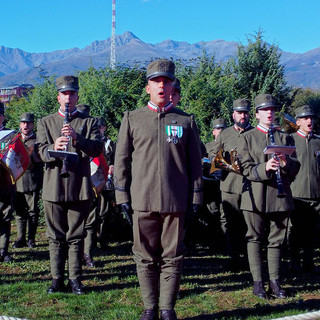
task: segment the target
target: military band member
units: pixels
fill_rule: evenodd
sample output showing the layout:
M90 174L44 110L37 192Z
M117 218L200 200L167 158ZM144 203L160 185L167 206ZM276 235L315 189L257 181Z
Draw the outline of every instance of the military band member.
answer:
M35 248L35 238L38 225L40 209L39 208L39 200L43 177L43 165L34 151L34 147L36 139L36 135L34 132L34 113L23 113L20 118L20 126L21 138L27 149L30 156L31 163L21 178L19 178L16 183L17 192L16 199L16 214L17 236L17 241L14 243L13 248L20 248L28 246L30 248ZM26 231L28 227L28 240L26 240Z
M231 259L230 268L233 271L237 271L246 265L246 261L240 261L240 254L245 252L245 240L246 226L242 212L240 208L243 183L245 179L242 175L235 172L230 172L223 170L220 183L222 205L221 216L221 227L226 239L229 253ZM231 163L231 151L236 148L237 148L239 139L244 133L252 128L249 122L251 105L249 100L245 99L238 99L233 102L233 112L232 116L234 121L234 126L225 129L219 134L209 153L209 157L215 157L222 148L223 150L223 158L229 163Z
M249 264L254 283L253 293L260 298L268 298L264 286L265 275L263 269L262 252L263 246L267 241L267 253L269 289L269 293L276 298L286 298L286 292L280 287L280 272L281 250L287 228L289 213L293 208L293 201L290 188L290 183L299 170L299 163L294 156L289 156L281 152L275 157L271 154L264 154L263 150L267 145L271 145L274 136L274 144L281 146L290 146L295 145L292 137L280 131L274 130L272 126L277 106L274 97L270 94L259 94L255 99L256 116L259 122L257 127L243 134L239 142L238 154L243 171L243 175L247 178L244 185L241 204L248 230L246 234ZM279 192L280 185L277 181L277 170L280 175L283 188L283 192ZM282 193L287 194L284 198Z
M294 181L292 182L291 187L295 208L290 217L289 234L289 246L291 254L291 266L294 271L314 272L314 246L316 227L320 209L320 172L319 168L320 160L319 156L320 150L320 139L313 133L315 113L311 106L305 105L296 109L296 123L299 128L297 132L292 135L294 139L296 148L296 154L301 166L299 171ZM301 247L303 250L303 256L302 269L301 271L300 252Z
M8 250L9 249L9 245L11 230L11 222L14 218L13 216L15 199L16 193L16 188L12 181L10 176L7 170L0 164L0 262L8 262L12 260L12 258ZM0 152L2 152L5 147L7 143L15 137L16 133L12 130L7 129L4 125L5 115L4 104L0 101Z
M197 210L202 201L202 183L201 160L199 145L199 138L193 116L185 113L174 107L170 101L170 96L174 79L175 66L173 62L164 59L151 62L147 68L147 82L146 91L150 96L150 100L147 106L130 112L125 112L121 125L117 143L115 162L115 183L117 204L121 204L122 208L129 211L131 205L133 210L133 250L141 292L145 309L140 320L151 320L158 319L158 310L161 310L161 319L170 320L177 319L174 309L179 288L180 278L185 249L183 242L184 236L184 228L187 211L191 209Z
M90 157L97 157L102 151L101 136L97 126L97 120L86 116L76 110L76 105L78 98L78 78L73 76L61 76L56 79L58 94L59 110L55 113L38 120L37 142L39 146L39 155L45 163L45 167L42 197L49 241L50 262L52 278L52 285L48 288L48 293L60 292L65 291L64 280L65 264L68 259L68 275L69 279L67 289L76 294L81 294L85 291L81 281L84 231L84 225L89 213L93 192L91 181L90 162ZM49 150L64 151L68 147L70 152L75 152L78 156L78 162L68 162L68 169L69 177L61 177L62 160L49 154ZM70 116L70 123L65 123L66 104L69 104Z
M171 103L172 101L173 107L176 107L180 101L181 99L181 93L180 80L177 78L176 77L172 84L173 89L170 98Z

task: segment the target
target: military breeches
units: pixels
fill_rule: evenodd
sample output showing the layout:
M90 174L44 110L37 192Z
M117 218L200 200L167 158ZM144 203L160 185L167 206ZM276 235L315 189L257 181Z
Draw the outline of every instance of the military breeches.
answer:
M243 212L248 229L246 236L247 240L248 255L250 270L254 281L263 281L263 264L262 251L264 243L267 243L267 255L269 279L274 280L279 279L280 274L281 249L285 238L289 216L288 212L282 212L264 213L260 214L247 211Z
M49 239L50 261L52 274L53 278L60 278L63 273L62 267L64 267L65 256L67 251L69 270L69 279L75 279L81 276L82 269L81 265L83 252L84 226L89 213L91 200L84 200L86 201L64 202L57 203L53 202L43 201L44 205L45 218L47 226L47 235Z
M39 216L39 211L40 211L38 206L39 198L39 191L33 191L31 192L27 192L23 193L21 192L17 192L16 197L16 211L17 219L22 220L26 220L30 217Z
M226 237L229 252L232 258L237 258L241 252L245 252L245 237L247 229L243 214L240 209L241 199L241 195L226 192L222 192L222 209L220 221L221 221L221 228Z
M0 249L3 253L8 251L9 243L11 232L11 222L14 218L13 217L13 201L15 193L11 195L9 195L4 199L0 199Z
M173 309L175 304L179 289L182 266L185 250L184 241L184 229L185 213L174 213L162 214L155 212L144 212L134 211L133 218L133 234L134 242L133 247L134 259L137 265L137 270L140 287L145 309L155 309L159 307L161 309Z

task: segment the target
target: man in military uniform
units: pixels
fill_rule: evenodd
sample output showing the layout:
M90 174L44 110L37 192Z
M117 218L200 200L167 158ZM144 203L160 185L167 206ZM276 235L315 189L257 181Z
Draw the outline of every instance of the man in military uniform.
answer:
M230 267L231 271L237 271L243 267L246 263L246 261L241 262L240 257L241 252L245 253L245 239L246 227L243 215L240 209L242 189L242 186L245 179L242 175L233 171L229 171L223 170L220 185L222 202L221 223L221 227L226 239L229 254L231 258ZM249 123L250 101L246 99L238 99L233 102L233 112L232 116L234 121L234 126L225 129L219 134L209 153L209 156L215 158L221 149L223 150L223 157L230 165L231 161L231 151L237 148L240 137L245 132L251 129L251 127Z
M181 99L181 93L180 80L177 78L176 77L172 84L173 89L170 98L171 103L172 101L173 107L176 107L180 101Z
M109 168L106 184L101 193L97 195L92 204L89 216L86 222L85 229L87 234L84 243L84 254L83 256L85 264L90 268L95 267L95 262L93 258L93 252L98 240L102 248L106 246L107 238L108 220L112 207L112 202L114 199L113 172L114 168L114 144L109 137L105 137L106 123L103 117L98 117L98 127L102 137L103 147L103 153Z
M164 59L151 62L147 68L147 82L146 91L151 96L147 106L130 112L125 112L121 125L117 143L115 162L115 176L116 202L125 210L133 209L133 250L142 297L145 309L140 320L151 320L158 319L158 308L161 312L161 320L177 320L174 308L178 292L183 259L185 251L183 243L184 235L184 227L189 209L196 213L202 201L202 181L201 158L199 146L199 138L193 116L185 113L172 105L170 98L174 76L175 66L173 62Z
M305 105L296 109L296 123L299 128L297 132L293 134L296 148L296 154L301 166L299 171L294 181L292 182L291 187L295 208L290 217L289 238L289 246L291 254L291 266L294 271L301 271L300 254L300 249L303 248L303 259L302 270L305 272L311 272L315 269L313 260L314 254L314 245L317 221L320 209L320 172L319 168L320 160L319 156L320 150L320 139L313 132L315 114L311 106Z
M36 136L33 130L34 128L34 114L30 113L23 113L20 118L20 125L21 137L29 153L31 162L29 166L21 178L20 177L16 183L17 192L16 209L17 241L14 243L13 248L21 248L27 246L30 248L35 248L35 238L38 225L39 215L39 201L40 191L42 187L43 173L43 165L40 159L38 159L34 151L34 147L36 139ZM26 240L26 235L27 225L28 227L28 243Z
M0 164L0 262L8 262L12 260L11 256L8 252L11 229L11 222L14 218L13 215L15 199L16 192L16 188L12 181L10 176L7 170ZM2 152L6 145L6 144L12 140L16 134L13 130L6 129L3 123L5 118L4 111L4 105L0 101L0 148Z
M45 164L45 168L42 194L49 244L51 272L53 280L48 293L65 291L64 282L64 272L66 260L68 259L69 280L67 289L76 294L82 294L84 290L81 280L84 230L84 225L89 213L93 192L91 181L90 162L90 157L97 157L102 151L102 142L96 119L85 116L77 111L76 106L78 99L78 78L73 76L61 76L56 79L58 94L57 98L60 105L58 112L40 119L37 126L38 130L37 139L39 154ZM78 161L71 161L67 162L69 177L62 177L61 172L63 162L57 155L59 149L62 155L67 155L65 149L78 155ZM66 107L68 103L70 115L66 115ZM66 116L68 121L64 121Z
M294 144L292 137L280 131L274 130L272 125L275 117L276 103L274 97L270 94L259 94L255 99L256 116L259 122L258 126L242 135L239 141L238 155L243 171L243 175L247 178L243 187L241 206L248 229L246 236L250 270L254 281L253 294L261 298L268 298L264 286L264 278L262 252L263 246L267 241L267 256L269 279L269 293L275 298L286 298L286 292L280 287L280 274L281 249L286 233L289 213L293 208L293 201L290 188L290 183L299 170L299 163L295 157L287 155L282 152L276 153L276 157L272 154L265 154L263 150L269 145L290 146ZM279 173L284 191L279 192L281 185L277 177Z

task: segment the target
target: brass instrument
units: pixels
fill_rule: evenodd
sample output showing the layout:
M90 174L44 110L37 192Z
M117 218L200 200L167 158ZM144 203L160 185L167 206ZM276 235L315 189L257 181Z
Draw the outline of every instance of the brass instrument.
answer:
M291 116L285 113L281 115L283 119L283 129L286 133L290 134L295 132L298 131L299 128L297 124L296 126L296 120Z
M52 157L58 158L62 159L62 166L60 175L62 178L66 178L70 176L68 168L68 163L71 162L77 162L78 160L78 155L76 152L72 152L68 151L70 142L70 137L68 137L69 141L67 145L65 146L65 150L48 150L49 155ZM64 124L68 124L70 122L70 118L69 105L67 102L65 105L65 113Z
M223 154L223 149L221 149L215 157L211 164L210 173L211 174L216 171L221 169L224 170L237 173L237 174L241 174L240 169L240 168L237 156L237 152L236 147L230 151L230 156L231 164L228 163L223 157L222 152Z

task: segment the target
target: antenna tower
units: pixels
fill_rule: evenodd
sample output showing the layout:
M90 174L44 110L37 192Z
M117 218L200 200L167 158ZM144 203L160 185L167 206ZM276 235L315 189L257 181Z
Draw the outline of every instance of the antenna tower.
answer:
M115 69L116 63L115 43L115 21L116 19L115 0L112 0L112 28L111 45L111 50L110 61L110 65L111 69Z

